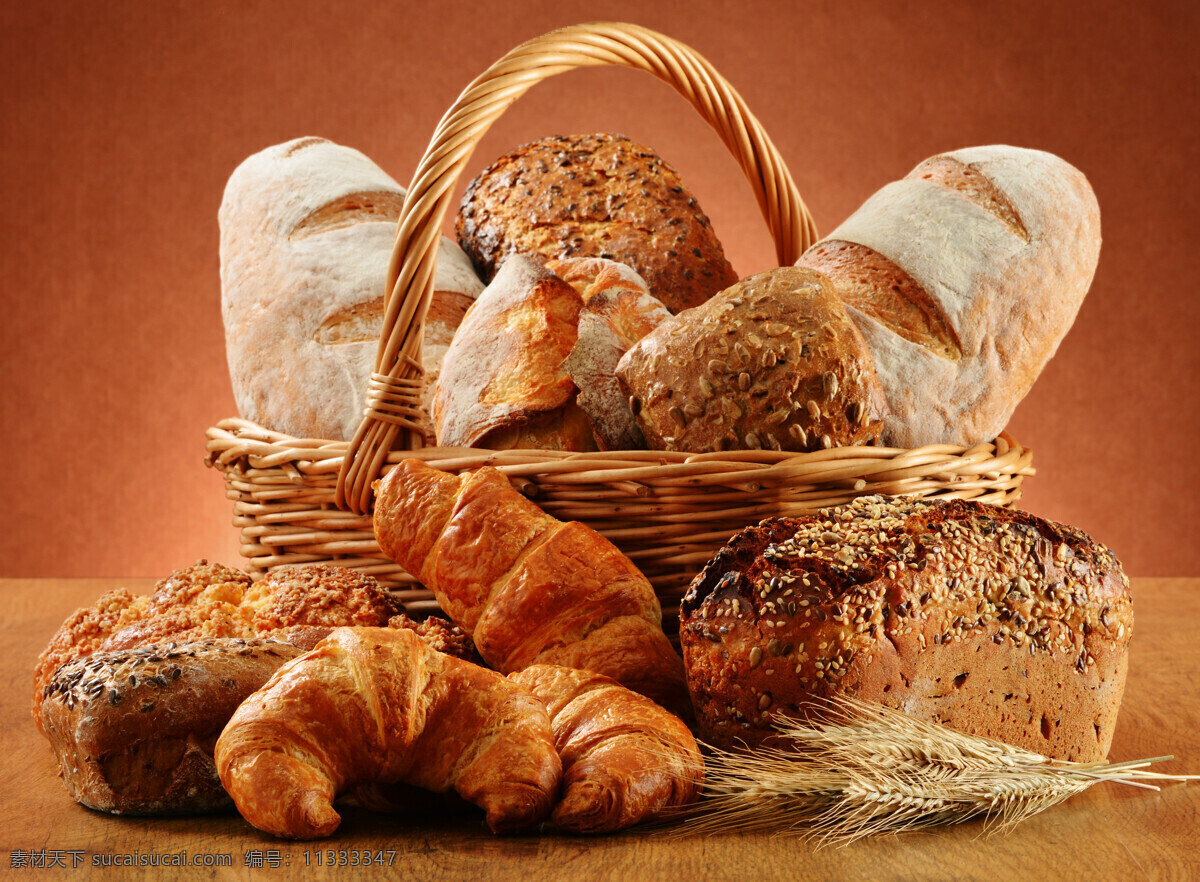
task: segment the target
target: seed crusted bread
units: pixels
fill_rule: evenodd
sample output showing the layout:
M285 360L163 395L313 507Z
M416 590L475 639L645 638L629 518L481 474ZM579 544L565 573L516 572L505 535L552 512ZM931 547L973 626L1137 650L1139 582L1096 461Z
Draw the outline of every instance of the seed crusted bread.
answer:
M614 133L549 137L523 146L496 161L471 182L464 195L456 222L458 240L484 281L490 281L510 254L540 255L544 258L602 257L628 264L644 278L651 292L674 313L699 304L737 280L708 219L674 170L651 149Z
M775 718L819 713L825 698L845 693L975 734L996 738L1055 758L1086 762L1102 760L1110 748L1124 685L1133 618L1127 579L1112 552L1077 530L1023 513L961 500L943 502L865 497L810 517L769 519L736 535L695 579L682 602L680 635L691 694L704 737L721 744L768 741Z
M34 673L33 715L40 727L44 687L57 668L71 660L100 651L125 650L155 643L195 641L200 639L270 637L309 647L330 628L341 626L383 626L403 608L373 577L346 568L324 565L289 567L273 571L256 584L245 572L202 560L190 567L178 570L157 584L154 594L136 596L123 589L107 593L92 607L79 609L63 623L41 655Z
M287 661L301 654L301 649L276 641L223 638L192 642L172 643L91 655L68 662L56 671L45 687L41 715L42 726L59 761L63 781L73 799L93 809L120 814L176 814L219 810L233 805L219 781L213 759L214 742L240 702L263 685Z
M868 348L827 279L814 271L785 266L742 280L702 305L661 324L621 359L616 372L651 449L696 452L747 449L806 451L871 443L880 435L886 403Z

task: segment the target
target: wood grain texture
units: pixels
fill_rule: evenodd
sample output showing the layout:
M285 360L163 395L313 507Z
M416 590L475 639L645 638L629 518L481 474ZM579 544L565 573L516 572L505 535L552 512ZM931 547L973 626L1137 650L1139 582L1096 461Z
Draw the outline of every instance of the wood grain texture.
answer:
M480 879L560 880L633 879L775 880L892 879L1192 879L1200 873L1200 784L1168 786L1161 793L1104 785L1030 820L1006 837L980 840L981 825L870 840L842 848L817 849L801 840L755 833L673 839L646 830L599 838L568 837L551 831L538 836L495 837L486 830L481 812L415 797L412 811L395 817L346 808L343 825L332 840L307 845L310 862L327 849L394 849L393 867L344 867L311 872L319 878ZM157 879L295 878L303 873L306 846L271 839L233 815L175 819L118 818L96 814L73 803L57 780L55 761L28 714L29 689L35 657L58 624L76 607L119 585L115 580L0 580L0 635L8 649L3 658L0 727L4 748L0 766L0 867L8 870L15 850L78 850L89 870L95 854L230 854L231 866L216 869L170 868L153 874ZM1178 758L1161 771L1200 775L1200 649L1189 626L1200 614L1200 579L1134 579L1136 622L1126 696L1111 755L1114 761L1173 753ZM290 868L251 870L245 866L245 852L277 849ZM133 592L150 591L152 579L121 582ZM98 878L131 876L129 869L92 872Z

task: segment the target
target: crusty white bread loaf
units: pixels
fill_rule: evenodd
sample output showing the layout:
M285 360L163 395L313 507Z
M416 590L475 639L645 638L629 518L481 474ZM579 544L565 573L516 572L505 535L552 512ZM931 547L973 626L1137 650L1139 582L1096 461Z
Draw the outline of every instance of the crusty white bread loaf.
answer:
M226 808L232 804L221 785L213 759L213 744L239 704L264 684L287 661L302 654L296 646L274 641L219 638L201 641L150 645L134 649L100 653L71 661L59 668L47 684L41 711L42 726L59 761L63 780L71 797L90 808L120 814L170 814L202 812Z
M902 180L886 185L834 231L803 254L797 263L830 276L870 347L892 412L884 431L884 443L906 448L935 443L970 445L993 439L1001 432L1070 327L1090 285L1100 253L1099 207L1086 177L1074 167L1050 153L1007 146L987 146L956 151L926 159Z
M405 190L361 152L310 136L276 145L247 158L230 177L219 212L222 300L228 362L240 415L271 429L300 437L342 440L352 437L360 422L380 334L386 273ZM444 237L439 249L435 291L426 322L422 361L427 374L435 376L455 328L482 286L463 251Z
M469 311L446 354L434 396L433 415L438 445L505 449L529 447L571 450L594 449L587 419L575 403L576 387L562 366L575 344L582 301L577 291L536 262L516 254L506 262Z
M1112 552L1080 531L1017 511L975 502L866 498L804 517L769 519L734 536L694 580L682 602L680 635L691 694L704 738L723 745L767 740L777 719L821 713L830 697L846 695L1058 758L1083 762L1102 761L1110 748L1125 683L1133 615L1127 579Z

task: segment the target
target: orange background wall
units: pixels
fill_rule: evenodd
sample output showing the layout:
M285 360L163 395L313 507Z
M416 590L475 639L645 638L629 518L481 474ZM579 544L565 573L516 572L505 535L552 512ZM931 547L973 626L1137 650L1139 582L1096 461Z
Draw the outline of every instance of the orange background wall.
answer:
M516 43L558 26L596 19L631 20L669 33L704 53L742 93L784 154L821 230L830 230L872 192L934 152L1001 141L1056 152L1089 174L1102 207L1104 242L1099 270L1077 322L1009 428L1037 457L1023 506L1039 514L1077 524L1112 546L1134 576L1200 575L1195 488L1200 484L1197 259L1200 17L1191 2L897 2L893 0L786 3L677 0L648 4L528 0L489 3L111 2L7 3L0 12L0 150L6 207L0 213L3 505L0 509L0 576L160 576L201 556L239 564L238 542L219 476L202 465L205 427L236 412L225 365L219 302L217 210L226 178L241 159L273 143L313 133L362 149L405 185L440 115L472 77ZM522 142L548 134L611 130L651 143L679 169L706 209L742 275L773 266L772 250L754 201L732 160L681 98L643 73L589 69L535 87L496 125L475 154L474 169Z

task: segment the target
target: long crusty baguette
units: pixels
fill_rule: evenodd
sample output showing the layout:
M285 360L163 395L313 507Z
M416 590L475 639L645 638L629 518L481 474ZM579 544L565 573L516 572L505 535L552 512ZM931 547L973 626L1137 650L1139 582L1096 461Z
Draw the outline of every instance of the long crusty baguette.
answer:
M690 804L698 798L704 775L704 762L694 737L681 720L650 700L627 689L604 675L553 665L535 665L508 676L529 689L546 705L563 765L563 795L553 811L552 821L563 829L581 833L615 832L659 817L672 808Z
M437 792L454 791L485 810L490 829L500 833L532 826L548 815L560 782L561 768L544 706L525 689L490 670L438 653L408 629L338 628L310 652L291 661L239 707L217 741L215 755L219 777L245 819L258 828L281 837L308 839L329 836L341 822L332 805L335 797L365 782L404 782Z
M884 433L884 443L907 448L934 443L970 445L998 436L1071 325L1093 278L1101 246L1098 202L1082 172L1050 153L1007 146L986 146L956 151L926 159L903 179L883 187L838 228L803 254L797 263L830 276L869 345L892 412Z
M660 605L651 584L613 544L584 524L558 522L516 491L499 471L486 467L460 476L444 473L413 459L401 461L378 485L373 526L382 551L433 591L444 611L473 638L480 654L489 665L506 674L539 662L596 671L675 710L686 713L687 701L681 661L662 630Z

